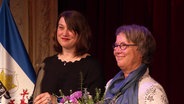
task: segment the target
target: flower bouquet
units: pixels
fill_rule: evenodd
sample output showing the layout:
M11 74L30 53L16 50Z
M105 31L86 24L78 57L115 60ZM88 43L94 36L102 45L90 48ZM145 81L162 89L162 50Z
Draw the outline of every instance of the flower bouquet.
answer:
M79 91L74 91L76 92L69 91L72 93L68 96L66 96L61 92L63 91L59 90L60 94L60 96L59 96L52 94L58 98L58 104L104 104L103 99L102 101L103 97L101 97L102 93L101 95L101 89L96 89L96 93L95 97L91 96L89 92L88 93L87 88L83 88L82 83L83 85L82 80L83 82L82 72L80 72L81 84L81 90Z
M93 98L89 93L85 87L83 91L77 91L73 93L72 92L70 96L64 96L61 91L60 89L60 92L61 96L57 97L58 99L58 104L103 104L103 102L102 98L100 98L101 91L100 89L96 89L96 96Z

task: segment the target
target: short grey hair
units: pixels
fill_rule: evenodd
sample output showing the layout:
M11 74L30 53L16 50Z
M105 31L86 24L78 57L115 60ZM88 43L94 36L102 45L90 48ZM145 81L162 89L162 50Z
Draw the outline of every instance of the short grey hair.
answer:
M121 26L118 28L117 29L115 35L116 33L116 36L120 34L120 33L124 33L126 37L129 42L132 42L138 46L138 49L142 55L142 63L149 64L150 64L151 60L156 49L156 42L152 34L145 26L142 26L134 24L132 25L125 25Z

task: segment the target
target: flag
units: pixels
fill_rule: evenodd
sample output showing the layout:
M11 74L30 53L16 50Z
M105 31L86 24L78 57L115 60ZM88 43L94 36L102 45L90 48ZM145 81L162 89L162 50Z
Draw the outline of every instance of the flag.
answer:
M1 100L2 104L27 104L29 99L33 92L34 86L36 79L36 75L30 60L27 52L25 48L22 40L18 30L10 9L9 6L9 1L11 0L2 0L2 4L0 6L0 80L3 84L9 93L11 97L9 100L4 97L3 96Z

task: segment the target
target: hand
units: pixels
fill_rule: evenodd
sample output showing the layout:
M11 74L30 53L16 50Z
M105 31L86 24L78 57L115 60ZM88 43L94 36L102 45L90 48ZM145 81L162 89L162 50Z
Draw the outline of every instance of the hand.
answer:
M46 93L42 93L37 96L34 100L33 102L35 102L33 104L58 104L56 102L56 98L48 93L49 92L44 92ZM56 103L54 103L54 102L55 102Z

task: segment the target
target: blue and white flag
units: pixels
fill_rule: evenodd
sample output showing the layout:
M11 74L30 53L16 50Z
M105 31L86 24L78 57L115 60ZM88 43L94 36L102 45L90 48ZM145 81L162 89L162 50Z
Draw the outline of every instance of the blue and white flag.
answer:
M36 80L36 75L26 50L20 35L13 17L10 10L9 5L9 1L11 0L2 0L2 4L0 6L0 80L8 91L11 97L10 99L7 99L3 97L1 100L2 104L27 104L29 99L33 92L34 86L34 84Z

